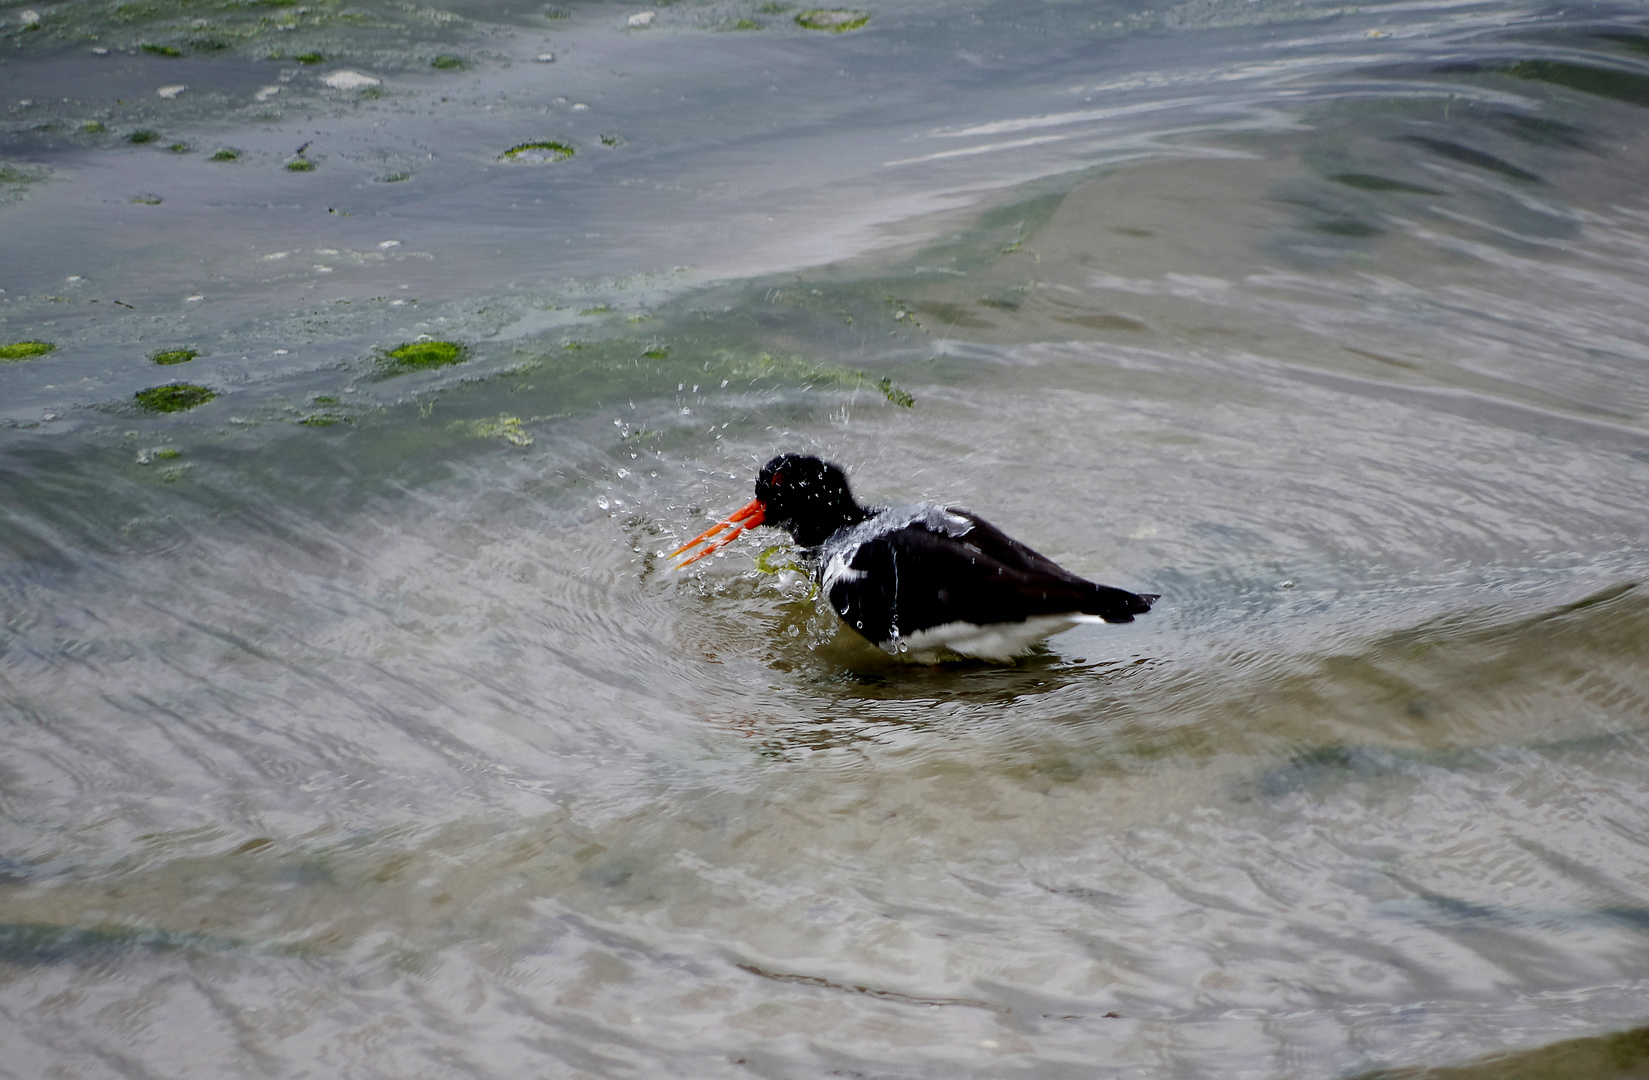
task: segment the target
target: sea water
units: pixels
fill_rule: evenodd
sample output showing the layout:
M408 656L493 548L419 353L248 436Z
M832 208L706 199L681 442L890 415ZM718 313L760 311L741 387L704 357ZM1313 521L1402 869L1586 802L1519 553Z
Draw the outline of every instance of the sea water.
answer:
M1465 1064L1587 1078L1643 1069L1649 973L1649 329L1649 33L1640 4L884 0L823 21L787 3L359 5L68 1L0 7L0 645L0 1073L22 1077L1327 1077ZM1163 599L1133 625L1075 628L1015 665L899 663L846 632L762 532L679 574L662 554L747 500L759 464L786 450L840 461L866 502L964 505L1080 574Z

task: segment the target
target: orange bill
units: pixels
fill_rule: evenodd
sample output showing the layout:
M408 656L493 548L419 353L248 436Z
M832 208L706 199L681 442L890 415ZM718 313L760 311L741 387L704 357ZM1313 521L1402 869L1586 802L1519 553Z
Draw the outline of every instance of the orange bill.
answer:
M738 510L728 518L700 534L670 553L667 558L674 558L728 529L732 530L729 534L678 564L676 568L682 568L711 554L730 543L744 531L763 524L765 507L757 498Z

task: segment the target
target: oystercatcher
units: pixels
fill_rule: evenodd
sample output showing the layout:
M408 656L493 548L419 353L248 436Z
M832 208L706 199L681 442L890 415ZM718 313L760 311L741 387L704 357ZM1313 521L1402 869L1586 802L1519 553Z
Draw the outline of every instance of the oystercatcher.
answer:
M768 462L759 473L752 502L670 554L674 559L729 528L732 532L677 565L685 566L728 544L745 530L764 525L786 529L798 544L821 589L840 618L869 641L894 654L929 663L951 654L1005 662L1047 637L1082 623L1124 623L1150 610L1158 595L1138 594L1094 583L1067 571L970 512L929 503L881 509L858 505L842 468L814 457L786 453Z

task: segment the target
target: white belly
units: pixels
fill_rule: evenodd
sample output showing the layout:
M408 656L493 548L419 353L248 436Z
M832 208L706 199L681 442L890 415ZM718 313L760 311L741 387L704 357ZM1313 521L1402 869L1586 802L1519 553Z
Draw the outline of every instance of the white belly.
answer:
M979 625L963 622L948 623L894 639L882 646L890 653L922 663L934 663L952 654L1000 662L1010 661L1044 639L1080 624L1104 622L1100 617L1081 613L1068 613L1033 617L1022 622Z

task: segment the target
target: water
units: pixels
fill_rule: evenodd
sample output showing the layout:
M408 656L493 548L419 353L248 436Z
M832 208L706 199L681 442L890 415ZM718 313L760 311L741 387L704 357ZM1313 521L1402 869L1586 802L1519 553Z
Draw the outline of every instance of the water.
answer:
M1649 985L1647 520L1649 36L1637 5L879 2L859 31L809 32L773 5L676 3L633 30L630 8L110 7L76 2L0 10L1 342L50 341L53 353L0 364L0 1046L14 1076L922 1076L1151 1077L1636 1075ZM844 462L866 500L965 504L1080 573L1164 599L1134 625L1073 629L1017 665L902 666L843 632L794 575L758 569L763 533L676 575L660 555L746 499L758 465L783 449ZM463 345L462 363L407 370L387 354L422 337ZM133 395L179 381L217 394L186 412L146 413ZM567 160L508 161L507 149L534 140L573 147ZM380 82L342 91L322 79L343 69Z

